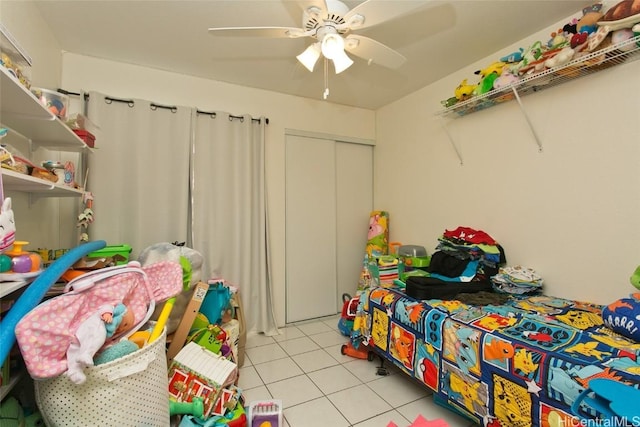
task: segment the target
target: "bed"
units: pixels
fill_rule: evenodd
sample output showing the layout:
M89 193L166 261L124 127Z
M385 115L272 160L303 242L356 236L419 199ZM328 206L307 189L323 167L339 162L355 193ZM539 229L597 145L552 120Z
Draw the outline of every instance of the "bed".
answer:
M637 389L640 384L640 344L615 333L603 324L600 305L545 296L515 297L500 305L469 305L456 300L417 300L406 295L400 287L375 287L359 292L360 302L352 335L353 343L366 341L376 353L431 390L437 402L484 426L505 426L514 427L537 426L553 427L581 425L570 408L593 378L607 378ZM600 416L594 408L581 403L581 418Z

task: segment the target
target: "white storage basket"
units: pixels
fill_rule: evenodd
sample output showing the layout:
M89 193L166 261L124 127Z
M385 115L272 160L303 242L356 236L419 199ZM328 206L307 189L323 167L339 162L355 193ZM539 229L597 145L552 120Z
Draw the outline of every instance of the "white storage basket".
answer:
M106 426L121 427L154 427L169 426L169 410L167 364L165 350L166 328L160 337L149 345L135 352L111 362L85 369L87 379L85 383L79 385L73 384L65 374L54 378L34 381L36 401L45 422L49 427L60 426L69 427Z

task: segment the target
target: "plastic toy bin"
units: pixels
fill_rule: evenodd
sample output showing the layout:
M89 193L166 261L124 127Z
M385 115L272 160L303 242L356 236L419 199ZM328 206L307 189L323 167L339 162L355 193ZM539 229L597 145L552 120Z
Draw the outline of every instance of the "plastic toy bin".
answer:
M130 246L126 244L111 246L107 246L97 251L92 252L87 255L87 258L108 258L113 257L117 255L125 259L119 259L116 261L116 265L120 265L125 264L129 261L129 256L132 250Z

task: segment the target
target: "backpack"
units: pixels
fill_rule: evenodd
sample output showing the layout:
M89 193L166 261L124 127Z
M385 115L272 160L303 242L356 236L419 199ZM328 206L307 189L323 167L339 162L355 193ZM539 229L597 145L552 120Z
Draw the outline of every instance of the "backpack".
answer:
M38 305L21 319L16 326L16 338L28 372L35 379L52 378L64 373L67 369L67 351L73 342L78 343L76 332L81 324L97 313L100 308L106 305L125 304L133 313L133 328L107 338L102 349L122 338L131 335L146 323L152 314L156 304L178 294L182 289L182 269L179 263L171 262L161 262L142 267L138 262L134 261L127 264L96 270L75 278L65 286L63 293Z

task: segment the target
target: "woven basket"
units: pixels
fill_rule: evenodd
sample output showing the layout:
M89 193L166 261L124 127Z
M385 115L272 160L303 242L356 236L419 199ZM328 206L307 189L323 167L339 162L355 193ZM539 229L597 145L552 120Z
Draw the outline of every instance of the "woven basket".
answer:
M65 374L46 380L34 380L36 401L45 422L49 427L60 426L70 427L107 426L120 427L169 426L169 410L167 364L165 350L166 328L162 335L151 344L135 352L111 362L84 369L88 380L79 386L71 382Z

